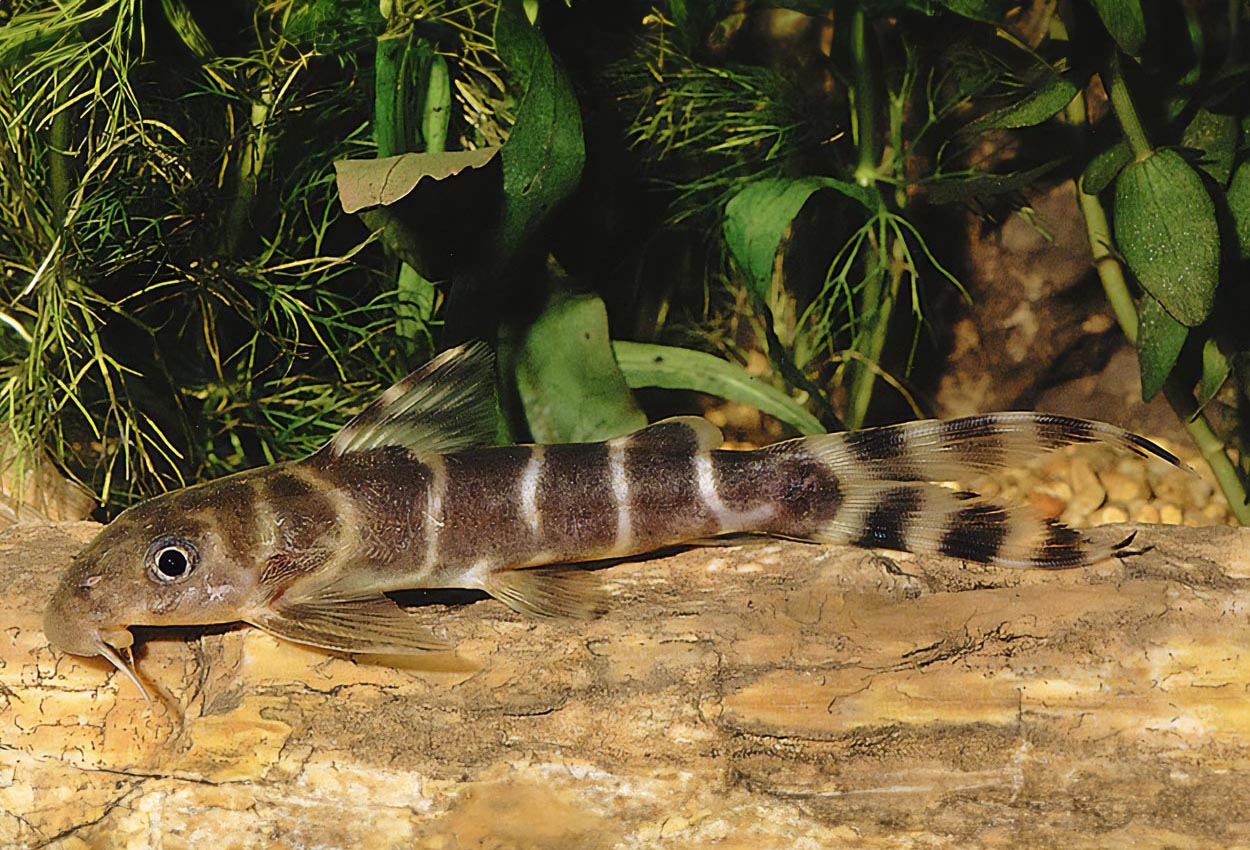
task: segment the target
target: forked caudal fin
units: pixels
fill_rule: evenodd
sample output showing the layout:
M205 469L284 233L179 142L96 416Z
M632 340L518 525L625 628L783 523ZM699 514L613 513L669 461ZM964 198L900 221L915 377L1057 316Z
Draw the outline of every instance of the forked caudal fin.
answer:
M1006 505L966 491L955 491L931 482L967 479L1050 450L1081 443L1102 442L1188 470L1178 458L1152 441L1106 423L1049 414L1017 412L982 415L947 421L927 420L850 433L813 436L777 445L771 450L816 461L833 474L841 490L835 512L822 518L806 536L810 539L921 553L941 554L978 562L1013 567L1054 568L1081 567L1121 553L1130 540L1098 545L1073 529L1023 506Z

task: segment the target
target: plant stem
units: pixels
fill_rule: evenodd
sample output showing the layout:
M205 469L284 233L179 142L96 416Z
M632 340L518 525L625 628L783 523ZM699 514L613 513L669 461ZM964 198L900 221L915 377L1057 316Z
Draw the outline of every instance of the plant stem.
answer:
M1223 443L1215 433L1205 416L1199 411L1191 389L1173 374L1163 385L1164 395L1210 468L1239 524L1250 527L1250 507L1244 485ZM1105 211L1096 196L1086 193L1078 182L1078 200L1085 219L1095 267L1122 331L1130 344L1136 345L1138 333L1138 316L1121 264L1111 250L1112 241ZM1079 127L1085 123L1085 97L1080 93L1067 108L1065 115L1071 125Z
M865 285L861 304L865 311L864 321L868 324L861 343L857 340L856 348L867 362L855 364L846 417L847 427L853 431L862 427L867 414L877 376L877 371L869 367L868 363L879 364L885 345L889 323L897 293L902 265L899 255L903 246L898 238L887 247L884 236L877 249L879 261L889 254L894 261L880 263L880 267L872 271Z
M56 227L64 226L70 195L73 189L72 159L70 153L72 142L72 125L69 110L61 109L52 119L49 143L49 186L51 196L49 200Z
M873 85L871 61L867 41L867 15L862 4L856 4L852 15L850 36L853 70L852 91L852 129L859 156L853 179L862 187L876 186L881 153L878 149L877 134L878 111L876 93ZM878 362L884 347L893 301L893 286L887 291L885 278L889 271L887 234L883 226L874 247L875 261L868 262L870 267L860 297L860 312L868 326L856 335L853 345L865 359L874 363ZM853 366L846 421L847 427L852 430L862 427L871 398L877 374L863 362Z
M1137 161L1141 161L1152 155L1153 148L1146 134L1125 82L1120 64L1119 51L1115 50L1103 78L1113 109ZM1079 98L1083 107L1084 100L1083 96Z
M251 229L250 217L267 151L268 138L267 125L270 116L274 93L273 77L266 73L261 80L259 93L250 106L248 126L236 152L235 173L235 190L226 213L219 250L225 258L236 258L244 246L244 239Z
M852 15L851 28L851 44L853 65L852 110L852 130L858 152L858 163L853 176L859 185L867 187L875 183L878 157L876 138L876 120L877 112L871 75L866 37L866 14L862 5L857 4Z

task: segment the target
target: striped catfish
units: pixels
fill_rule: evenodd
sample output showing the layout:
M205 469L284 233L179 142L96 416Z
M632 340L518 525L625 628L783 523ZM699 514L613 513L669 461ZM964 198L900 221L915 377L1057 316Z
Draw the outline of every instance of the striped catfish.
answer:
M566 565L645 553L669 545L745 533L945 555L989 564L1050 568L1078 567L1111 556L1124 545L1096 545L1064 525L1017 508L933 484L980 474L1046 449L1099 440L1180 466L1175 456L1148 440L1104 423L1044 414L1002 413L793 439L754 451L721 451L719 430L698 416L667 419L630 435L600 443L497 446L493 358L487 346L474 343L446 352L383 394L313 456L252 470L156 497L124 511L76 557L45 611L44 631L52 644L72 654L104 656L144 691L129 658L132 625L183 626L244 621L289 641L342 652L403 654L446 647L386 594L416 588L479 588L524 615L577 617L597 613L601 604L592 573Z

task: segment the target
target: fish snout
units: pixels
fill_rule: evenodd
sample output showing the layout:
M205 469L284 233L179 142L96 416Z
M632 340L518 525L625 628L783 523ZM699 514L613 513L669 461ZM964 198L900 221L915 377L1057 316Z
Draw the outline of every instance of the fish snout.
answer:
M117 649L129 647L133 641L129 631L123 626L104 625L101 620L100 612L89 597L89 588L67 580L58 587L44 612L43 627L46 638L53 647L74 655L89 656L102 655L101 644L105 644Z
M100 640L98 632L90 623L89 611L62 586L54 596L45 610L43 621L43 630L50 644L55 648L71 654L87 656L100 654L98 647Z

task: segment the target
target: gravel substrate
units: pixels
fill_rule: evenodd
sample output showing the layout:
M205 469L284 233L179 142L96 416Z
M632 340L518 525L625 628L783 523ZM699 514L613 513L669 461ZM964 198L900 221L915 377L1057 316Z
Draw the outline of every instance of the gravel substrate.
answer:
M1237 525L1207 466L1192 447L1165 440L1155 440L1191 466L1194 471L1175 468L1159 461L1135 457L1105 446L1083 445L1056 453L1025 468L1007 470L972 487L986 496L999 496L1016 501L1026 501L1045 515L1079 528L1128 521L1192 526Z

